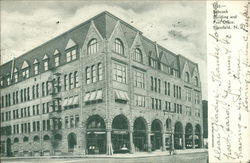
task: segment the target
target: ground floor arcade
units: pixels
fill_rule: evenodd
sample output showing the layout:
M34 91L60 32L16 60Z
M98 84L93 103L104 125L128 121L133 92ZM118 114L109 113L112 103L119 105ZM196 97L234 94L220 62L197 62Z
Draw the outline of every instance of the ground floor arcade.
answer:
M176 121L173 125L171 119L168 119L164 122L158 119L154 119L149 123L144 117L137 117L134 121L129 121L127 117L121 114L114 117L111 124L106 124L104 119L98 115L93 115L88 118L82 132L69 132L66 134L63 133L54 135L45 135L41 137L29 137L25 136L22 140L18 140L15 138L6 137L6 140L1 140L1 152L8 156L19 154L18 156L49 155L76 154L106 154L110 155L118 153L133 153L143 151L148 151L149 152L157 150L165 151L171 149L203 148L203 142L202 129L200 124L184 123L180 121ZM51 139L53 143L45 150L42 145L36 149L25 149L25 146L22 147L22 155L18 150L16 144L20 144L29 142L29 144L43 142L43 145L50 142ZM56 141L57 146L54 145Z

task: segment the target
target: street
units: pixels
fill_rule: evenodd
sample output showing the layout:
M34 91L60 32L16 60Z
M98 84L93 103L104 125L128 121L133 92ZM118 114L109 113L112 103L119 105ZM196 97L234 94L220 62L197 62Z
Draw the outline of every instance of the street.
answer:
M14 159L16 158L11 159L1 160L2 163L118 163L168 163L207 163L208 152L202 152L200 153L191 153L181 154L169 156L154 156L139 158L89 158L54 158L34 159Z

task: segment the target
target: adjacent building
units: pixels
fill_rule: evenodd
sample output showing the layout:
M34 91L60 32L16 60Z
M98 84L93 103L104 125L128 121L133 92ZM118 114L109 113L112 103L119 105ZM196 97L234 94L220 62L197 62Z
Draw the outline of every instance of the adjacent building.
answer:
M175 54L142 35L142 32L111 14L107 12L102 12L96 16L13 60L0 66L0 78L1 96L0 100L1 114L1 154L8 156L33 156L83 154L112 154L124 152L134 152L160 150L165 151L171 148L178 149L203 148L203 127L201 95L201 85L198 64L193 62L181 55Z

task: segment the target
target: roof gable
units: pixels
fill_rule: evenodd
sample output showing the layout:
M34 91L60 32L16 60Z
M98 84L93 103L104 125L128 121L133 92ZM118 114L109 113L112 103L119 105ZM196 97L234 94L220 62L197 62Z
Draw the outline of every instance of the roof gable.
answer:
M65 48L65 50L66 50L76 45L76 43L71 39L70 38Z
M24 69L30 66L29 65L27 62L27 61L24 61L22 65L21 69Z

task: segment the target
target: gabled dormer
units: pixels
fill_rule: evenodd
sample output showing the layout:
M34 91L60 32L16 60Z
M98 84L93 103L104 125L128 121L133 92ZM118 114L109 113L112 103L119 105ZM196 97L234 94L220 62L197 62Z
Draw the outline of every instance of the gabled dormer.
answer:
M70 38L65 48L66 56L66 62L70 62L77 59L77 44L71 39Z
M120 21L117 21L117 23L109 39L110 43L110 47L111 51L115 53L116 54L123 56L127 56L129 51L128 45L127 42L125 38L124 32L121 27Z
M21 68L22 73L22 77L25 79L30 77L30 67L27 61L24 61Z
M56 49L53 54L54 58L54 66L57 67L60 65L60 52Z
M43 70L46 71L49 69L49 59L47 54L45 54L42 60L43 62Z

